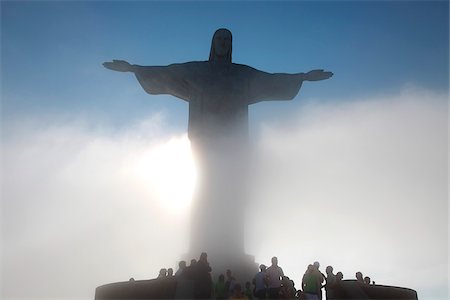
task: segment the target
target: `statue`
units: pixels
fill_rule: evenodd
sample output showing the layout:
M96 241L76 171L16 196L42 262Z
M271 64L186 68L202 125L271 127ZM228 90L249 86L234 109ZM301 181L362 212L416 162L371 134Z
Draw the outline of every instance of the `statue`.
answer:
M313 70L306 73L289 74L281 73L267 73L245 65L232 63L232 33L226 29L217 29L212 39L209 61L198 61L162 66L144 66L132 65L122 60L115 60L102 64L109 69L122 72L133 72L144 90L150 94L170 94L189 103L189 113L188 134L199 174L199 180L194 200L194 207L192 211L191 238L190 251L194 257L206 250L214 265L214 255L232 258L244 252L243 231L243 215L246 199L246 190L249 167L248 160L248 106L262 101L275 100L291 100L296 96L303 82L324 80L331 77L334 73L321 70Z
M330 78L334 74L320 70L313 70L307 73L287 74L280 73L272 74L260 71L245 65L231 63L232 45L232 36L230 31L226 29L218 29L213 36L209 61L193 62L174 64L167 66L144 66L132 65L125 61L115 60L102 64L107 68L115 71L128 72L133 72L146 92L150 94L169 94L189 102L189 119L188 132L191 142L204 138L212 137L223 134L222 129L232 129L243 130L235 125L246 125L248 114L248 106L261 101L274 100L292 100L297 94L303 81L316 81Z

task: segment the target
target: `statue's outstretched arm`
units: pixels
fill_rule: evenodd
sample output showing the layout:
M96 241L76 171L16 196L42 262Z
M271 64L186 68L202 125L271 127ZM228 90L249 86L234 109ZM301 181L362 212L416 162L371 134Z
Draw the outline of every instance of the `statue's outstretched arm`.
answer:
M133 72L141 85L146 92L153 95L164 94L168 94L189 102L190 89L189 91L189 85L186 79L189 75L189 70L186 64L174 64L167 66L146 66L132 65L126 61L122 60L114 60L111 62L107 62L103 63L103 66L108 69L121 72Z
M334 75L333 73L328 71L324 71L323 69L315 69L317 70L312 70L306 73L299 73L299 75L302 74L303 78L301 78L305 81L318 81L328 79Z
M114 60L111 62L107 62L103 63L103 66L108 69L121 72L135 72L136 70L139 66L135 65L132 65L126 61L122 60Z
M327 79L334 75L333 73L319 69L310 71L306 73L286 74L288 73L269 73L250 68L249 100L248 105L262 101L283 100L292 100L298 93L304 81L317 81Z

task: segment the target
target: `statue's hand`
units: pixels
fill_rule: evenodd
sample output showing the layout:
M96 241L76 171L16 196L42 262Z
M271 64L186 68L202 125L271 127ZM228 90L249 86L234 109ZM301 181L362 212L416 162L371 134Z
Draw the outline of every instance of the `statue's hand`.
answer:
M103 63L103 66L108 69L116 71L125 72L129 72L133 71L133 69L132 65L125 61L121 60L114 60L111 62L107 62Z
M333 76L333 74L332 72L324 71L323 69L319 69L317 70L313 70L306 73L304 77L304 80L311 81L315 81L324 80L329 78Z

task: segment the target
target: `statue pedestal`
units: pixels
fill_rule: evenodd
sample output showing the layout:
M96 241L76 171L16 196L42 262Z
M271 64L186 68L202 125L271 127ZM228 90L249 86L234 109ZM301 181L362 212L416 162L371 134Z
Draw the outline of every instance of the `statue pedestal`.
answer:
M225 253L211 253L207 252L210 265L212 269L211 276L212 274L213 283L217 281L219 275L222 274L226 277L226 271L229 269L237 282L244 286L247 281L251 282L259 269L259 264L256 263L254 256L245 254L236 254L232 255ZM189 265L191 259L195 258L197 261L201 253L189 253L183 256L183 258L187 263Z
M183 256L187 263L192 259L198 259L203 251L208 254L208 261L212 269L212 275L214 282L220 274L226 274L227 269L230 269L237 282L243 284L247 281L251 281L258 270L254 257L245 253L245 241L244 237L245 225L245 212L248 208L248 202L249 171L251 167L251 157L246 134L242 134L242 130L235 132L225 127L226 134L217 136L210 136L206 139L190 141L198 173L197 184L191 207L191 220L190 245L188 253Z
M216 262L212 266L212 274L214 282L220 274L225 274L227 269L230 269L234 278L235 276L236 282L240 283L244 289L244 286L247 281L251 282L258 271L258 265L255 261L255 256L244 254L239 257L230 258L230 260L224 260L223 262L220 260Z

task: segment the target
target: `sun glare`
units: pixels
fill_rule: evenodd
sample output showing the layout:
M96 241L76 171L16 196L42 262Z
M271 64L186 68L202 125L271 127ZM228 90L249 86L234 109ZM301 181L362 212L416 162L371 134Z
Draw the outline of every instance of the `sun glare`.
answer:
M143 156L138 158L136 168L138 179L146 186L153 197L157 197L157 201L162 206L173 212L183 210L189 206L191 202L196 180L196 171L192 156L189 139L186 135L170 139L169 141L151 148L143 154Z

